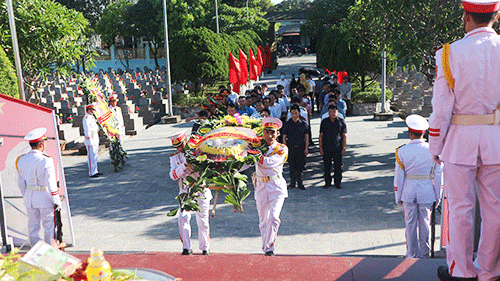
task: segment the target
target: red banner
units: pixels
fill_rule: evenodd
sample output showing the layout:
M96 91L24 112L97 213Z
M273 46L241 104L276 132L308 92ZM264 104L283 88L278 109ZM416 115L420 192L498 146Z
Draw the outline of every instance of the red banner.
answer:
M272 55L270 47L267 44L265 47L265 56L264 65L264 69L268 69L272 68Z
M47 135L45 153L53 158L56 172L56 179L59 184L59 194L65 198L62 201L63 205L62 212L64 240L67 244L74 244L73 232L71 224L71 217L66 189L65 177L62 162L56 119L53 110L1 94L0 95L0 186L3 191L4 201L7 230L7 235L13 238L14 246L19 246L26 242L28 238L28 220L26 211L18 184L18 173L16 167L16 161L18 157L30 151L31 149L28 143L23 137L32 130L41 127L47 128L46 137Z
M240 84L245 85L247 84L248 78L248 72L247 57L245 53L240 49L239 50L239 55L240 71L240 75L239 80Z
M234 91L239 93L240 85L239 81L240 71L240 67L239 60L234 57L230 52L229 55L229 82L233 84L233 87Z
M263 51L264 51L261 46L259 46L257 52L256 60L257 60L259 64L259 69L258 74L259 76L263 69Z
M258 61L255 59L253 51L250 47L249 52L249 61L250 65L249 78L251 80L256 81L258 76L258 68L259 70Z

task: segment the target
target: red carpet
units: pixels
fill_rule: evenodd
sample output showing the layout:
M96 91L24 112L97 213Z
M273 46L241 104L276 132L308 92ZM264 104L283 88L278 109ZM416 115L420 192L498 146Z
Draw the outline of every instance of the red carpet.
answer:
M248 254L212 254L208 256L195 255L191 256L182 256L178 253L153 252L140 254L104 254L113 268L127 267L156 269L167 273L183 280L368 280L437 280L437 267L445 263L444 259L417 259L383 258L345 257L319 256L283 256L267 257L262 255ZM84 261L89 255L74 255Z

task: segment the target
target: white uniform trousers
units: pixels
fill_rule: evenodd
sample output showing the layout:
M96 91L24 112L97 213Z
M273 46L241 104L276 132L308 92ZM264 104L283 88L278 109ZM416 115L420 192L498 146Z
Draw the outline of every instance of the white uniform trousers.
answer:
M26 207L28 218L29 237L31 246L33 246L41 239L39 233L41 228L40 225L40 221L42 222L44 230L44 241L50 245L55 236L54 207L46 208L34 208Z
M455 277L473 277L478 276L478 281L495 280L500 276L500 241L499 237L500 229L500 165L482 165L474 166L445 163L444 173L445 181L445 190L449 205L449 239L447 247L447 263L449 267L450 274ZM472 211L475 205L475 183L477 179L478 197L482 221L481 226L481 233L477 255L477 270L473 263L473 243L474 219Z
M88 160L89 172L89 177L98 173L97 161L98 155L99 146L97 145L86 145L87 151Z
M264 252L274 251L274 244L281 221L279 217L282 208L284 203L285 197L280 197L273 200L256 200L256 206L258 211L259 217L259 226L261 234L262 240L262 248Z
M406 257L409 258L429 258L430 246L430 219L432 207L433 204L422 204L403 202L403 209L406 227L405 233L407 250Z
M199 249L203 251L206 250L207 252L210 248L210 237L209 214L210 200L204 199L199 199L200 212L195 212L198 229L199 243ZM181 211L178 218L178 222L180 234L180 238L183 245L183 249L191 250L191 243L190 239L191 235L191 227L190 222L192 211Z

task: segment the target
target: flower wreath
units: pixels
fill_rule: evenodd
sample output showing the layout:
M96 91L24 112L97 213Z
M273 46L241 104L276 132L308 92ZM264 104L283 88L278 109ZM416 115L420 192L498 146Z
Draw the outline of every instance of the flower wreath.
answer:
M263 131L260 119L251 118L245 115L236 114L232 116L227 115L218 119L208 120L201 124L197 131L191 135L185 153L187 162L193 171L183 183L189 187L186 193L179 194L176 198L179 202L180 207L170 211L167 216L174 216L178 210L200 211L197 199L206 187L216 191L212 216L214 217L218 194L220 190L226 193L225 202L233 205L235 212L243 211L242 201L251 193L247 186L248 177L241 172L253 165L267 149L263 140Z

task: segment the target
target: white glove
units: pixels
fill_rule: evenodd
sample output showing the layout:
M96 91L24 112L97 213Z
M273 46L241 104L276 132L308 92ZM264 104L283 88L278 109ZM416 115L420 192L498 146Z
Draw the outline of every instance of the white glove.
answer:
M440 158L440 156L438 155L433 155L432 158L433 162L437 164L437 165L441 165L443 162Z
M56 209L56 210L60 211L62 206L62 203L60 198L59 195L54 195L56 196L53 196L54 205Z

